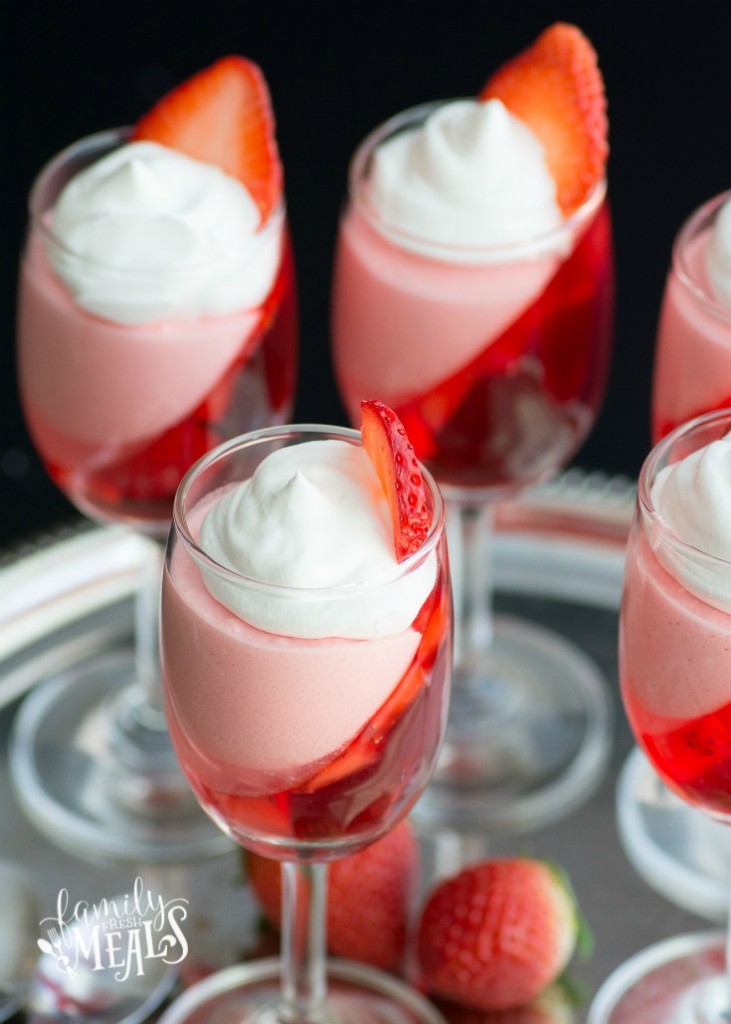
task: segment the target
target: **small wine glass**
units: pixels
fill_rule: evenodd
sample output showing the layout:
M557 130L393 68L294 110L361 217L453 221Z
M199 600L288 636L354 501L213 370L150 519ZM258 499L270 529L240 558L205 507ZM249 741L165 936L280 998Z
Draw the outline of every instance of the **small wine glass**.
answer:
M709 245L721 211L731 198L731 192L725 192L713 198L694 211L681 227L673 245L671 266L667 278L659 321L653 380L652 405L652 438L655 443L677 426L711 410L731 406L731 300L726 304L714 293L707 266Z
M681 226L673 243L671 263L666 280L658 323L654 365L651 410L651 434L653 443L657 443L678 426L712 410L731 407L731 302L722 301L713 286L713 269L708 267L717 245L715 237L724 208L727 216L731 192L726 191L710 199L690 214ZM648 786L663 787L647 760L640 761L632 754L634 770L628 765L625 781L618 794L620 821L633 820L633 834L648 839L649 823L643 807ZM673 816L678 817L677 840L665 839L665 852L672 861L683 856L678 844L681 835L685 846L687 829L704 829L704 846L710 841L701 814L677 802ZM714 833L720 844L722 835Z
M442 824L459 829L535 827L571 810L596 784L605 769L611 742L611 704L604 681L585 654L557 635L528 622L493 614L492 541L498 503L554 475L577 451L595 421L604 391L610 355L613 312L613 263L610 218L605 181L599 181L576 212L552 230L518 244L455 246L408 234L373 208L369 193L369 177L377 148L398 134L419 129L441 104L426 104L399 114L372 132L358 147L350 167L348 193L340 221L332 295L332 352L339 389L351 419L357 416L360 400L376 396L398 412L419 457L435 476L445 496L457 618L455 675L448 733L439 767L417 811L425 826Z
M283 863L283 958L234 966L191 987L162 1017L164 1024L207 1019L290 1021L440 1021L440 1016L427 1000L392 976L344 960L325 965L326 863L362 849L389 831L405 816L425 786L435 763L446 723L451 664L451 610L442 501L434 481L425 473L433 510L432 526L422 547L385 574L340 586L291 588L250 579L215 561L199 541L201 519L227 489L249 479L268 454L304 442L337 441L360 446L360 434L347 428L302 425L264 429L223 445L200 460L184 478L178 493L163 579L161 629L162 672L171 737L183 768L199 800L217 824L245 848ZM417 584L418 613L405 624L402 610L392 632L370 639L340 638L331 622L346 609L405 607L400 596L395 606L392 588ZM276 622L291 622L304 606L322 623L317 636L300 639ZM267 627L249 625L236 606L266 614Z
M691 807L727 824L731 819L731 731L728 724L731 705L731 607L726 596L731 590L731 561L719 556L718 537L724 534L708 525L713 514L704 485L719 468L708 468L709 446L719 443L728 448L731 410L709 413L677 428L656 445L641 469L635 513L628 543L620 617L619 664L623 702L634 736L662 780ZM676 1024L720 1024L731 1016L731 993L722 937L703 933L666 940L635 956L608 978L596 996L589 1015L590 1024L625 1021L672 1022ZM684 490L693 509L674 504L671 524L667 510L667 471L682 472L683 460L691 460L675 491ZM708 535L704 542L697 524L706 520Z
M273 280L264 300L230 313L187 318L159 313L151 322L129 323L91 312L74 299L56 269L73 267L81 278L101 275L114 289L157 305L232 270L222 261L175 267L109 266L81 255L54 234L52 211L62 189L77 173L125 146L131 130L115 129L83 138L60 153L43 168L30 193L30 222L21 263L17 338L20 395L30 435L49 475L79 510L96 522L125 524L140 538L141 570L135 617L135 649L104 653L37 688L19 711L12 747L12 772L19 799L39 828L63 846L140 862L172 862L220 852L226 845L192 798L171 748L163 714L158 659L159 592L165 539L169 530L176 487L188 467L209 448L244 431L290 419L296 372L296 325L293 266L283 200L251 239L251 259L273 267Z

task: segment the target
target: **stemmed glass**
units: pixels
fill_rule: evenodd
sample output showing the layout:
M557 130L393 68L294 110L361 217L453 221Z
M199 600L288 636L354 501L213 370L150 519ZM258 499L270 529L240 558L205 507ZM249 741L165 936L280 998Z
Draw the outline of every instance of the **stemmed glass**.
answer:
M704 415L672 431L652 451L641 470L635 514L628 543L620 620L619 665L623 701L635 738L664 782L689 805L725 824L731 820L731 783L728 769L731 753L729 724L731 656L731 559L726 520L731 414L728 410ZM608 979L598 993L588 1017L591 1024L622 1021L673 1022L677 1024L719 1024L731 1017L731 990L722 937L699 934L665 941L637 955Z
M681 424L711 410L731 407L729 376L731 369L731 289L727 279L729 267L723 256L723 236L729 223L731 192L724 192L705 202L688 216L675 237L659 315L653 376L651 419L652 441L656 443ZM652 846L649 822L643 808L648 785L659 785L650 765L633 752L618 796L621 828L629 840L630 855L634 860L633 843L638 838ZM701 824L698 813L676 801L673 813L679 822L676 837ZM673 859L681 856L676 840L665 836L663 852Z
M88 136L57 155L40 173L30 194L30 220L21 267L18 309L19 384L25 419L48 474L79 510L97 522L126 524L141 538L140 586L135 616L135 651L112 652L83 664L37 688L20 709L12 747L12 771L19 798L32 819L57 842L88 853L120 856L142 862L186 860L224 849L224 842L193 800L172 751L164 718L158 662L159 591L165 538L169 530L176 487L188 467L207 450L242 431L290 419L296 372L296 323L293 267L283 200L238 256L272 267L273 280L264 299L232 313L185 319L172 310L147 322L128 323L84 309L72 297L57 271L72 268L80 278L102 277L110 291L164 309L168 299L233 273L225 262L208 260L188 266L105 266L77 252L54 235L51 212L64 185L81 170L119 149L129 138L128 128Z
M556 473L577 451L597 417L609 364L613 307L613 265L610 220L605 181L599 182L580 208L556 228L518 244L488 247L444 245L406 233L375 211L369 199L369 176L377 147L398 134L422 125L439 104L426 104L397 115L369 135L357 149L350 167L348 195L340 221L332 297L332 350L338 385L350 417L356 417L361 398L378 397L392 407L404 424L418 455L437 479L446 501L457 621L455 676L449 726L442 760L417 811L424 822L471 829L488 825L504 828L533 827L571 809L594 785L605 767L610 743L610 703L603 681L587 656L554 634L523 621L493 616L491 552L497 505Z
M348 429L306 425L264 429L223 445L201 459L185 477L178 491L163 580L161 630L162 667L170 734L183 768L202 806L223 830L248 849L283 862L283 959L235 966L194 985L163 1017L164 1023L210 1019L247 1020L253 1012L270 1021L401 1020L439 1021L439 1016L425 999L388 975L344 961L327 966L332 988L327 986L325 952L326 863L360 849L387 833L409 810L427 783L444 733L451 668L451 612L442 500L433 481L425 473L433 508L433 522L424 545L389 572L340 586L290 587L250 579L215 560L200 539L200 524L209 508L230 488L249 479L265 458L287 446L326 440L360 445L360 434ZM337 635L343 613L362 617L368 607L395 621L377 637L354 639ZM417 616L405 623L403 596L418 583ZM319 625L307 631L292 625L304 612ZM256 627L246 617L264 617Z

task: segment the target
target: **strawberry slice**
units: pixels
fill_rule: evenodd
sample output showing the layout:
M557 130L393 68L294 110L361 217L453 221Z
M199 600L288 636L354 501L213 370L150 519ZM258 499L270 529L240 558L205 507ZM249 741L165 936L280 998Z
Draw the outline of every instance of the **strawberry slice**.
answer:
M385 737L410 706L424 686L428 684L423 664L416 658L399 683L394 692L376 713L373 718L340 755L323 767L301 787L302 792L312 793L362 772L380 760L383 754L383 742Z
M420 548L428 536L432 517L426 486L412 445L400 420L390 408L380 401L366 400L361 403L362 423L361 430L363 446L376 471L389 503L393 527L397 559L401 562Z
M482 100L499 99L511 113L529 126L543 144L548 164L557 186L557 200L563 212L568 215L578 207L604 173L608 153L606 103L603 79L597 63L597 56L590 42L575 25L556 23L544 31L532 45L501 67L487 82L480 94Z
M264 221L277 202L282 190L282 170L276 143L273 111L266 81L258 65L240 56L232 55L223 58L189 78L167 94L138 121L132 136L134 141L153 141L181 152L192 158L215 165L242 182L258 205Z
M429 686L438 650L442 642L450 609L447 588L441 582L428 597L413 624L413 628L423 635L413 661L391 694L363 729L337 757L322 768L301 787L302 792L312 793L341 781L372 766L383 757L384 742L389 733L414 702L424 687Z

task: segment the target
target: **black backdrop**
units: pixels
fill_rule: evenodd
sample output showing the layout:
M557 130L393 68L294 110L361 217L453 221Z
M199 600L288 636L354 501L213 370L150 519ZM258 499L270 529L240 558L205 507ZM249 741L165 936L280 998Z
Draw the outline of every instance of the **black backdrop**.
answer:
M491 71L557 19L577 22L595 43L606 81L611 126L610 189L614 218L618 273L616 344L610 385L601 418L576 462L584 468L635 476L648 446L648 412L655 324L673 237L682 219L700 202L731 185L731 3L697 0L692 4L621 0L374 0L208 0L199 4L158 0L0 0L0 548L73 515L71 508L48 481L30 446L18 408L13 345L16 268L25 222L25 198L33 177L44 161L64 145L89 132L134 121L164 90L226 52L241 52L262 64L273 95L298 267L301 313L301 351L296 419L345 422L329 363L328 310L331 255L349 155L365 132L392 113L424 100L475 93Z

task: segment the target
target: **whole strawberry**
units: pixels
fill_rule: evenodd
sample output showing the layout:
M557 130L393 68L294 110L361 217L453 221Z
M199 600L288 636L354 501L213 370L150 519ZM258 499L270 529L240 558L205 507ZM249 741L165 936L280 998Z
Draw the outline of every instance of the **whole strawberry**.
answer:
M561 974L573 955L580 927L577 906L566 881L554 867L542 861L524 858L486 860L465 869L459 875L438 885L425 905L418 932L418 956L426 989L434 995L483 1010L503 1010L529 1004Z
M418 869L418 850L415 835L405 819L389 834L360 852L333 862L329 867L327 923L328 949L334 955L366 963L385 970L397 971L402 967L407 940L409 907ZM279 863L248 853L246 861L249 880L267 916L277 928L280 924L281 883Z

